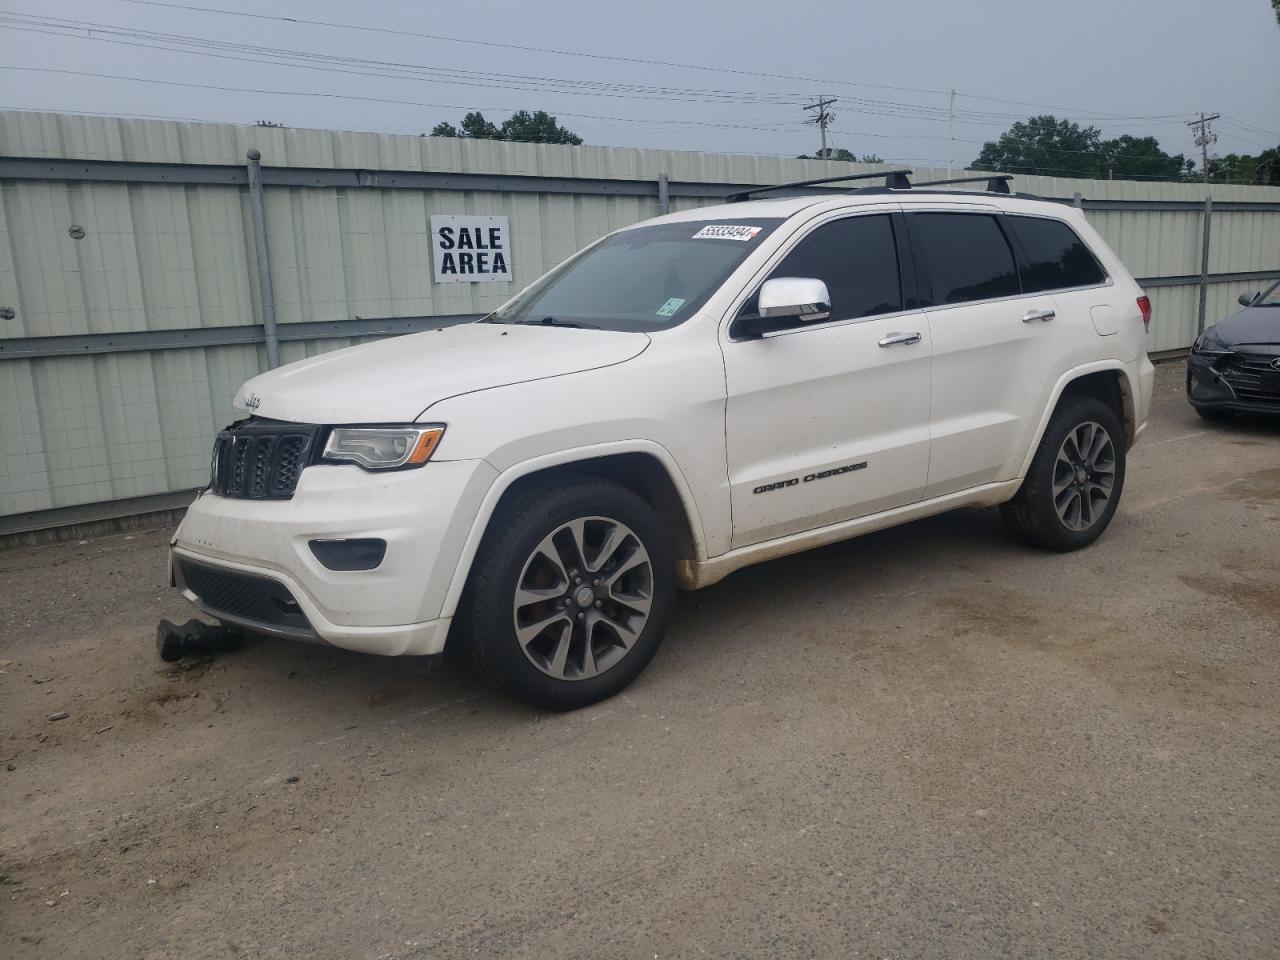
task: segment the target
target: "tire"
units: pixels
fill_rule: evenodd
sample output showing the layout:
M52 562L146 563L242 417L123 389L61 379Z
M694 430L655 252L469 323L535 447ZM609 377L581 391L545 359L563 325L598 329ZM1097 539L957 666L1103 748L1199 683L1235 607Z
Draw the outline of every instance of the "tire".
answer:
M1079 396L1065 399L1050 420L1022 487L1011 501L1001 505L1001 515L1009 531L1021 541L1040 547L1063 552L1083 548L1096 540L1109 525L1122 495L1125 473L1125 437L1121 423L1111 408L1098 399Z
M539 709L572 710L603 700L622 690L646 668L664 637L674 592L674 550L661 520L651 506L625 486L603 479L580 475L527 491L502 506L490 523L475 560L461 610L470 654L481 675L498 689Z

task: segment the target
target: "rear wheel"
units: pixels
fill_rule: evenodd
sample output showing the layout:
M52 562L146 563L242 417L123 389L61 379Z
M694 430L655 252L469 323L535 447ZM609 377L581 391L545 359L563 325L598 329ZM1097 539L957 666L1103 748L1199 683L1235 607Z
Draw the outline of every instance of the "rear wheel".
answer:
M604 479L582 477L524 493L505 506L493 520L475 562L464 609L472 656L482 674L498 688L539 708L563 710L585 706L613 695L636 678L656 652L664 634L674 589L674 555L657 513L630 489Z
M1082 548L1096 540L1110 523L1123 489L1125 470L1125 439L1119 419L1107 404L1092 397L1067 398L1051 418L1023 485L1014 499L1001 506L1002 517L1012 533L1025 542L1048 549L1067 551Z

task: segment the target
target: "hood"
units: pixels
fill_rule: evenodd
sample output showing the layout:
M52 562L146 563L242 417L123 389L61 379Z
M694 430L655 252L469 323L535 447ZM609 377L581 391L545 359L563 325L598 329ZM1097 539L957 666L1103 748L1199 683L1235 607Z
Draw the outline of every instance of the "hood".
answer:
M1214 325L1214 336L1228 346L1258 344L1280 345L1280 306L1246 307Z
M510 325L473 322L382 340L335 351L283 366L248 380L235 395L235 408L263 417L296 422L334 424L413 422L436 402L465 393L579 372L620 363L639 355L651 342L645 334L535 325Z

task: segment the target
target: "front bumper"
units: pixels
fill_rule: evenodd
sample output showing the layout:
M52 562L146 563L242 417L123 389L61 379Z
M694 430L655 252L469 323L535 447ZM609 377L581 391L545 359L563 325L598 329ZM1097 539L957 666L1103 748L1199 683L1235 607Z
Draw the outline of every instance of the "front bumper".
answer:
M292 500L263 501L226 498L205 492L189 508L171 544L171 577L185 595L213 617L269 634L319 640L349 649L387 655L440 653L451 621L443 605L481 501L497 474L485 461L478 461L435 461L421 469L377 474L352 466L324 465L304 469ZM314 539L378 538L387 541L386 556L374 570L332 571L319 562L308 544ZM263 587L262 605L236 601L224 588L236 584ZM198 582L183 566L195 565L212 573ZM272 593L272 583L285 593Z
M1280 414L1280 394L1270 396L1252 389L1242 393L1241 388L1233 383L1229 374L1225 375L1217 369L1215 357L1193 353L1188 356L1186 383L1188 401L1193 407L1210 410L1227 410L1250 413Z

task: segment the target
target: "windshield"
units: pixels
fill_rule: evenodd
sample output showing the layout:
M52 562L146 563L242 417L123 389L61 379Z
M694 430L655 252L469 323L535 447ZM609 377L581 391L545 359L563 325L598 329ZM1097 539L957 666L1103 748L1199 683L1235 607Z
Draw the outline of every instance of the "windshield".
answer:
M640 227L620 232L585 250L522 292L509 304L487 318L487 322L506 323L558 324L622 331L650 331L672 327L690 318L746 257L780 224L781 219L753 218L749 220L691 221Z
M1280 284L1276 284L1268 290L1264 292L1260 298L1254 302L1253 306L1280 306Z

